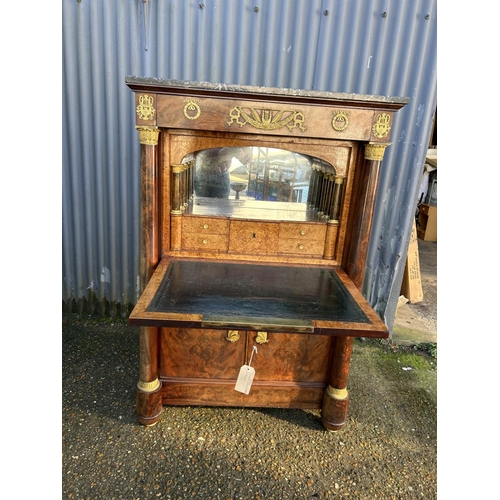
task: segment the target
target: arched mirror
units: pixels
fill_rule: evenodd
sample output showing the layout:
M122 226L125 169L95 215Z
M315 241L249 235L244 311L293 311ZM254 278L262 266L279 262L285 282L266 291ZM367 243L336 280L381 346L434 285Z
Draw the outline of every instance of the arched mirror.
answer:
M339 183L333 166L323 160L287 150L274 148L251 146L249 147L228 147L205 149L191 154L183 160L192 164L192 184L189 202L195 213L210 215L227 215L234 216L243 215L248 218L303 219L305 211L328 220L333 216L333 204L335 197L340 200L341 182Z
M196 197L222 198L227 199L302 203L306 203L307 199L312 169L312 160L304 155L284 150L264 147L246 147L242 148L230 147L209 149L198 152L196 156L194 182L194 192Z

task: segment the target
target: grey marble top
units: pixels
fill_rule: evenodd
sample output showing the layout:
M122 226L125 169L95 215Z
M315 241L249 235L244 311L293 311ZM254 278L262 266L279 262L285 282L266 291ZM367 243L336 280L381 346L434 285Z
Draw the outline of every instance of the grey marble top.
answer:
M395 97L365 94L348 93L284 88L253 86L232 84L177 80L173 80L148 77L127 76L124 81L130 88L139 87L159 87L198 90L204 90L213 92L230 93L251 93L266 96L297 97L315 99L325 99L349 101L392 104L401 107L409 102L409 98L405 97Z

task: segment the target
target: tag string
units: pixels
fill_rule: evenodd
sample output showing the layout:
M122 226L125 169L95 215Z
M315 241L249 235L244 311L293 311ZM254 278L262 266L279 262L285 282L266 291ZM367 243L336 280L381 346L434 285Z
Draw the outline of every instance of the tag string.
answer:
M255 346L254 345L252 351L248 365L249 366L250 366L253 358L254 353L257 352L257 347Z

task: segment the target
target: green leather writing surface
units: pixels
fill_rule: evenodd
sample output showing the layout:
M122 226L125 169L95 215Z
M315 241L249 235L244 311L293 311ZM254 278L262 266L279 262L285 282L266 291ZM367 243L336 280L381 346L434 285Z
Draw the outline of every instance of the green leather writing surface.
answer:
M307 327L314 320L366 323L370 321L351 295L333 269L329 268L255 264L225 263L210 261L172 261L147 309L148 312L161 312L195 314L201 314L206 321L216 320L222 323L226 317L233 322L254 323L259 321L263 324L272 322Z

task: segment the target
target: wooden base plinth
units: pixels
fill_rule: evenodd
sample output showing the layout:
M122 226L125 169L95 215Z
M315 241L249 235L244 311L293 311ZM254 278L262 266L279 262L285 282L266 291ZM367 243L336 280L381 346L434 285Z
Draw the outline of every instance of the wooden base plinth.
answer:
M341 429L345 424L348 407L349 398L348 394L344 399L336 399L329 395L325 389L321 411L321 419L324 426L328 431L336 431Z
M162 389L161 384L154 392L147 392L141 391L138 387L136 390L137 417L138 423L148 426L154 425L159 419L161 415L163 407L162 404Z

